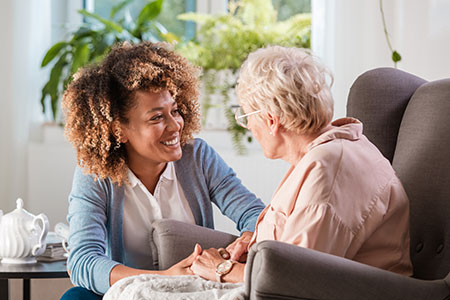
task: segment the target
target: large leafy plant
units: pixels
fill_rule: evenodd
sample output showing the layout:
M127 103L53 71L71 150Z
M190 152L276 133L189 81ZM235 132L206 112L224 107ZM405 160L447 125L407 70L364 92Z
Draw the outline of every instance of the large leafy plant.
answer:
M42 89L41 104L43 113L48 115L48 110L51 109L51 118L57 122L61 120L59 115L61 94L72 79L72 75L81 67L89 64L99 62L109 50L114 43L125 41L137 42L144 40L157 41L162 40L171 41L177 37L170 33L159 23L154 20L161 12L163 0L148 1L142 8L137 18L133 19L125 7L134 0L124 0L112 8L108 18L104 18L97 14L82 10L78 11L86 20L76 31L71 33L68 39L54 44L47 52L41 63L42 68L51 67L49 79Z
M246 148L243 143L244 138L251 142L251 137L245 129L236 124L231 105L231 98L236 80L237 71L249 53L261 47L269 45L277 45L310 48L311 14L297 14L284 21L277 21L277 12L274 8L271 0L242 0L240 1L230 1L228 13L224 14L211 14L187 13L177 17L183 20L196 22L199 28L196 40L178 45L178 51L195 64L203 68L204 85L205 91L202 103L203 116L207 116L209 108L217 106L221 106L224 111L228 125L227 129L232 135L232 139L236 150L240 153L244 153Z

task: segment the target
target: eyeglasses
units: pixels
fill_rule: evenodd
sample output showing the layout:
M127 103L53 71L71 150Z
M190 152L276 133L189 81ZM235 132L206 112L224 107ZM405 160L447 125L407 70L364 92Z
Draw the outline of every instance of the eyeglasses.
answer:
M235 106L235 119L238 124L244 128L249 128L247 127L248 123L248 116L256 114L261 112L261 110L254 111L247 114L246 114L240 106Z

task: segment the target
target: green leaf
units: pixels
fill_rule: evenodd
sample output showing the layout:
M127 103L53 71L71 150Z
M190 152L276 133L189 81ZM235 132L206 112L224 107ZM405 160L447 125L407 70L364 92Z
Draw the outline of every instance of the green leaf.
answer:
M176 34L169 32L160 35L164 38L164 40L170 43L174 43L175 44L181 42L181 38L176 35Z
M393 51L392 55L392 59L394 63L398 63L397 62L401 61L402 57L401 56L397 51Z
M115 34L110 32L111 33L105 33L96 37L96 38L91 44L90 61L93 62L98 62L97 58L102 57L109 50L110 46L111 46L117 42L122 41L121 39L117 38Z
M73 55L73 60L72 64L71 71L72 74L76 72L79 68L85 65L89 60L90 49L88 44L79 44L81 45L77 45L76 49Z
M91 28L83 26L83 27L80 28L73 34L72 41L78 41L84 38L89 37L94 38L98 33L99 32L91 29Z
M59 92L59 88L61 77L64 67L67 63L66 58L69 52L64 52L60 57L53 67L51 71L49 80L45 85L42 90L41 100L40 100L42 108L42 112L45 113L46 109L45 100L47 96L50 96L50 100L51 100L50 104L52 113L53 120L55 120L56 122L58 104L59 100L60 93Z
M41 68L46 66L50 62L59 54L62 49L68 45L68 43L64 41L54 44L51 48L50 48L43 59L41 64Z
M49 94L48 89L49 83L50 85L50 79L45 85L42 90L41 100L40 101L42 109L42 111L45 115L46 110L45 103L45 99L48 94Z
M121 25L113 21L108 20L98 15L87 11L83 9L78 11L79 13L88 18L92 18L100 22L110 29L118 32L122 32L123 28Z
M58 61L52 69L50 74L49 91L51 93L56 94L58 89L59 84L64 65L68 64L67 63L66 59L66 55L63 55Z
M187 12L189 13L184 13L177 16L177 19L184 21L192 21L197 23L198 24L203 24L207 22L208 21L216 19L214 18L216 17L206 14L190 12Z
M126 6L135 0L125 0L116 5L111 9L109 18L112 19L114 18L116 14Z
M51 105L53 120L56 121L57 119L58 106L59 98L59 94L51 94Z
M59 99L60 94L59 89L61 78L62 73L64 68L67 63L66 59L68 52L63 53L59 59L53 67L51 71L47 89L48 95L50 95L51 101L52 115L54 120L56 120L57 110Z
M168 30L160 23L156 21L154 21L153 24L156 29L160 34L164 34L168 33Z
M155 0L145 5L139 14L137 22L137 27L141 27L144 23L152 20L156 18L160 13L162 9L163 0Z

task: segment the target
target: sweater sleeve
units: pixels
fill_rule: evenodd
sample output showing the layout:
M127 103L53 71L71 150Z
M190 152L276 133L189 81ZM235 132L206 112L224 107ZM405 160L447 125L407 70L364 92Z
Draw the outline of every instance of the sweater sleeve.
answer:
M69 196L69 205L68 220L70 227L69 245L70 249L70 254L68 260L68 269L71 273L71 279L74 285L86 288L98 294L104 294L110 286L110 272L114 266L120 263L111 260L106 254L107 228L108 219L107 214L108 189L104 181L96 180L91 176L82 174L81 170L78 167L75 172L73 183L72 190Z
M220 211L236 223L236 227L241 233L247 231L254 232L258 216L265 207L264 203L246 188L242 185L241 180L237 177L235 173L225 162L216 151L205 142L201 140L197 139L202 149L203 172L204 172L209 193L212 202L216 204Z

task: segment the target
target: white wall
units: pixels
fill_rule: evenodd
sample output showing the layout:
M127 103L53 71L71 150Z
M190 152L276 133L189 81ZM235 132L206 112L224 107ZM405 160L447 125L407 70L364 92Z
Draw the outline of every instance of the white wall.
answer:
M9 73L12 68L12 62L10 58L12 55L12 50L7 43L11 41L13 33L9 30L2 30L1 38L2 42L2 47L0 47L0 89L2 92L0 96L0 124L1 131L0 162L0 209L5 209L9 192L10 179L8 175L10 167L8 163L8 157L10 154L10 149L9 144L11 143L12 129L10 125L10 118L11 102L13 91L9 88L11 85L11 78ZM9 28L12 21L12 17L9 12L12 10L12 1L0 1L0 28Z
M398 2L395 8L396 15L393 34L395 34L398 47L403 56L403 61L400 65L400 68L429 80L441 79L450 77L450 0L403 0Z
M335 99L335 118L345 116L347 95L351 85L358 75L372 68L385 66L393 67L394 65L390 58L390 53L384 36L378 0L313 0L313 32L312 47L334 73L335 81L333 92ZM402 61L398 64L398 68L429 80L450 77L450 60L447 56L450 51L450 0L383 0L383 6L387 25L392 45L403 57Z
M47 158L55 147L49 151L45 150L40 157L38 144L42 142L41 126L44 119L39 101L42 87L48 77L48 70L40 70L41 61L51 44L62 37L67 30L60 17L64 15L70 26L81 19L76 16L75 1L80 9L81 0L65 0L16 0L14 1L0 1L0 19L2 31L0 53L0 83L1 87L0 102L0 123L2 131L2 143L0 149L0 207L4 212L8 212L14 208L16 198L23 197L25 204L25 208L34 214L44 212L50 215L64 215L60 209L66 210L67 198L66 194L61 200L58 190L63 190L67 195L67 183L64 179L70 177L67 173L73 171L73 167L68 172L65 153L59 151ZM74 157L71 157L72 167L74 163ZM29 161L30 157L36 160Z
M53 230L55 225L60 222L67 222L66 217L68 209L68 196L70 192L73 174L76 164L76 156L75 151L71 145L63 138L63 129L58 126L46 126L44 129L42 140L32 141L29 143L27 151L27 169L28 177L27 194L28 210L34 214L41 213L45 213L49 220L51 230Z
M2 135L2 145L0 149L0 159L1 165L0 178L1 182L0 199L0 205L3 210L9 210L15 206L15 198L24 197L26 207L27 184L26 151L29 138L29 131L34 118L32 113L39 109L39 99L42 80L42 73L39 69L40 60L49 41L48 36L49 30L48 26L49 6L49 0L34 1L24 0L16 0L14 1L1 1L0 18L2 26L2 47L0 47L0 63L1 67L0 78L1 85L0 104L2 108L0 112Z

